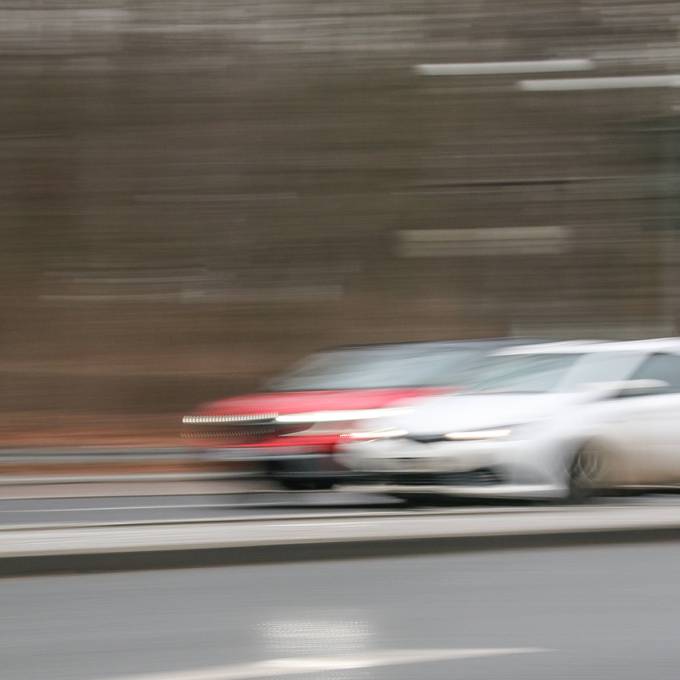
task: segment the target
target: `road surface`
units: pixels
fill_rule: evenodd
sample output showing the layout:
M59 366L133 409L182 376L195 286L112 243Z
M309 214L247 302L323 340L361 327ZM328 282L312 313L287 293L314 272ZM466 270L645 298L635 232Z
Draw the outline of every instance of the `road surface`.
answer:
M121 496L55 498L24 498L0 500L0 525L84 523L141 521L213 519L257 516L274 510L292 512L335 513L342 509L383 509L404 507L404 502L385 496L329 492L295 493L274 491L226 494L141 495Z
M678 632L680 543L575 547L347 561L13 579L0 580L0 653L3 680L230 680L259 677L321 678L325 680L396 679L535 680L587 678L626 680L677 680L680 667Z
M428 506L410 507L399 500L388 496L345 492L302 492L256 491L233 493L145 494L102 496L74 496L58 498L5 498L0 501L0 528L7 526L83 524L170 521L209 521L256 517L273 513L329 515L341 512L366 514L372 511L407 511L415 513L427 511ZM555 505L530 505L517 502L469 501L462 500L438 505L440 511L448 507L453 511L472 512L529 510L540 511L557 509ZM599 499L595 505L625 506L648 505L676 507L680 510L680 495L651 495L639 497Z

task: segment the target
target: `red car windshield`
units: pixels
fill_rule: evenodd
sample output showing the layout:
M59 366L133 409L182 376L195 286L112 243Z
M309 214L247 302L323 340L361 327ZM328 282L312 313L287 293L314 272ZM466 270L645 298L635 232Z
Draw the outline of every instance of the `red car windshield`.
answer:
M314 354L296 365L287 373L270 382L266 387L273 391L341 390L364 389L384 389L405 387L458 385L463 374L476 360L486 354L481 348L441 348L428 350L406 345L402 346L340 349Z

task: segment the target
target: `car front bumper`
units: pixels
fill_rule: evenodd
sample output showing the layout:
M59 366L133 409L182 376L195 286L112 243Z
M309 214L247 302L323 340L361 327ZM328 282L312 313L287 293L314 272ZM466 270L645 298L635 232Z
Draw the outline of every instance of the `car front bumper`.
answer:
M483 497L555 497L565 494L565 479L551 456L534 441L507 438L494 440L420 442L406 439L351 443L343 446L336 456L340 464L363 476L368 482L366 489L370 486L381 493L388 489L392 493L405 490L426 493L433 491L461 495L473 495Z
M429 485L408 483L387 483L368 480L364 483L349 482L339 487L344 491L360 491L364 493L371 493L407 497L440 495L463 498L492 499L496 500L509 499L538 500L548 500L564 498L568 492L564 486L557 484L523 484L501 483L484 485L446 484Z
M208 462L260 462L326 459L330 458L332 454L320 452L314 447L307 447L299 446L293 447L279 446L259 447L242 447L220 448L205 449L200 456Z
M338 455L338 459L346 466L357 471L384 475L407 474L445 474L470 472L485 468L495 468L517 460L526 447L526 442L517 440L485 440L458 442L442 441L423 443L407 439L396 439L382 441L360 442L343 446Z

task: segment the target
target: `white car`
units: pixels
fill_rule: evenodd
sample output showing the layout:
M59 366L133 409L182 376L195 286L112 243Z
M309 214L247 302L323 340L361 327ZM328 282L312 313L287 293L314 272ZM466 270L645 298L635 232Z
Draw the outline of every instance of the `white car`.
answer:
M366 425L365 429L347 435L338 455L342 463L358 473L371 490L406 497L432 492L495 498L584 498L602 491L617 489L640 490L680 484L680 337L639 341L590 343L568 342L504 349L489 358L475 376L471 388L464 393L428 399L402 415Z

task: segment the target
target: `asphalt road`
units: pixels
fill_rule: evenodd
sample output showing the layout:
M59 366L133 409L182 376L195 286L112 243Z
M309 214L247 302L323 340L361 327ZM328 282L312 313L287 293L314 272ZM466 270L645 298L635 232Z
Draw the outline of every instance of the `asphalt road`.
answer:
M375 510L386 511L392 510L417 512L428 507L409 508L401 501L387 496L345 492L300 492L255 491L235 494L184 494L49 498L12 498L0 500L0 529L4 526L83 524L172 521L210 521L257 517L272 513L309 514L316 515L359 512L364 514ZM632 506L636 504L674 506L680 506L680 495L652 495L640 497L600 499L597 504ZM473 512L482 512L488 508L498 511L532 507L519 503L471 501L462 500L458 502L448 501L444 507ZM547 506L535 505L534 510L539 511Z
M4 525L82 523L144 521L188 520L253 517L274 511L296 512L335 513L339 510L400 508L404 505L402 501L384 496L361 494L326 492L295 493L274 491L230 494L172 495L56 498L0 499L0 528Z
M12 579L0 580L0 660L3 680L223 680L270 677L317 678L325 680L396 679L534 680L587 678L626 680L677 680L680 664L678 633L680 543L646 544L476 553L335 562L322 562L149 572Z

